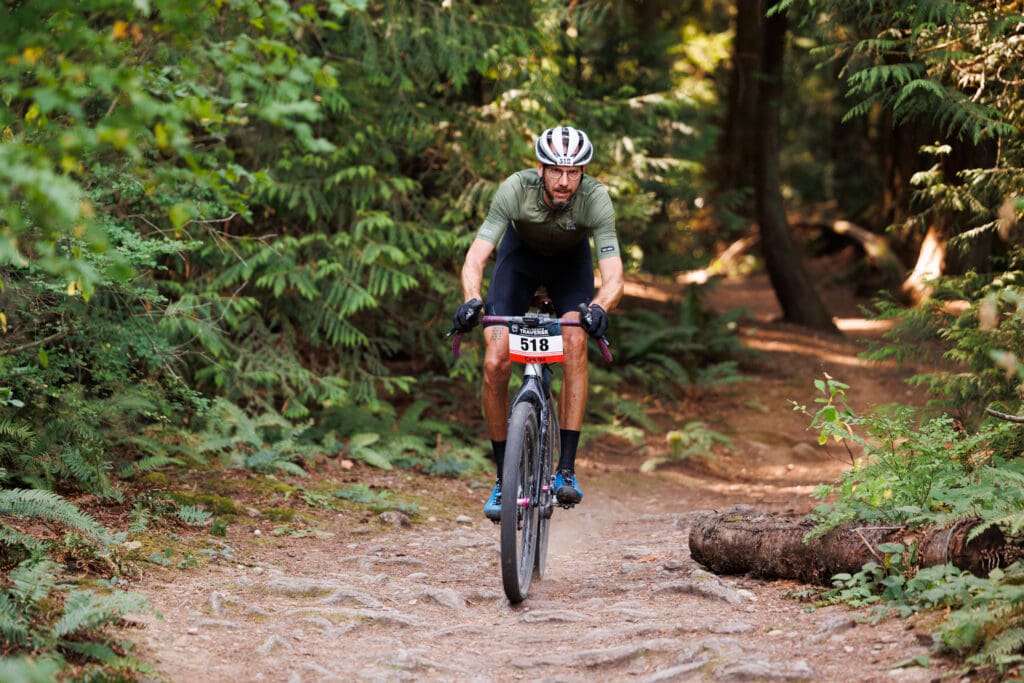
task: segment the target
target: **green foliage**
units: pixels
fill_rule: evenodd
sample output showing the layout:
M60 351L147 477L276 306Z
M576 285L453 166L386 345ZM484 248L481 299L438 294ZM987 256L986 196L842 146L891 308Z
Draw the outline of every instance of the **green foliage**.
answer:
M1024 568L1017 562L1004 570L994 569L985 581L967 575L958 576L962 588L956 593L958 609L952 612L938 633L940 641L945 648L961 654L969 654L968 663L1002 669L1024 663L1024 608Z
M1011 538L1017 538L1024 527L1024 468L1013 449L1008 459L992 446L1009 443L1007 434L1016 430L1007 424L988 425L974 433L966 433L958 423L946 416L920 421L911 409L903 407L880 409L868 417L857 416L845 401L847 385L828 377L815 383L820 395L816 412L797 405L797 409L812 417L811 427L819 431L821 443L845 442L849 452L864 451L835 485L822 487L816 494L819 498L834 497L834 502L818 506L811 515L818 525L809 536L819 535L847 521L941 527L958 519L979 517L985 522L974 530L975 535L996 524ZM885 564L868 563L858 574L833 576L834 589L828 599L858 606L877 604L876 619L892 609L905 616L917 610L941 607L955 609L937 633L945 645L962 654L974 653L972 662L1003 665L1020 661L1019 649L990 646L989 639L1009 644L1020 622L1015 609L1017 589L1001 586L1002 572L993 573L989 582L948 566L925 568L913 574L913 550L894 544L877 549L885 554Z
M204 462L214 455L218 464L266 473L284 473L302 477L308 476L305 467L308 462L327 455L340 455L383 469L416 467L447 476L460 473L479 465L479 456L465 450L442 451L438 437L452 434L452 426L425 416L431 404L426 401L414 401L397 417L389 404L379 404L377 412L370 408L346 406L324 410L315 424L312 420L297 425L283 416L270 412L253 417L233 403L218 399L202 419L203 428L197 431L188 447L197 459Z
M873 617L876 621L891 613L905 617L920 611L937 609L948 610L948 617L938 625L934 637L939 650L963 656L966 664L981 670L990 669L996 672L1024 663L1024 611L1021 606L1024 599L1024 566L1017 562L1004 569L994 569L985 577L979 577L948 564L922 568L910 575L901 559L906 550L901 544L890 544L878 549L885 554L885 566L870 562L854 575L840 574L833 577L833 589L824 595L827 602L840 602L856 607L874 605Z
M105 632L110 627L123 625L125 616L149 610L148 602L143 596L119 591L102 594L87 590L76 589L57 583L59 566L48 560L27 560L13 569L0 589L0 642L6 655L0 666L6 680L39 680L46 672L53 676L59 671L74 675L77 680L128 680L152 673L151 669L128 655L132 644L114 638Z
M697 455L714 458L713 450L715 446L731 447L731 440L726 436L708 428L704 422L688 422L682 429L670 431L665 437L669 444L670 456L677 460L684 460Z
M635 309L613 317L609 338L613 340L613 364L607 367L597 359L590 364L590 392L585 440L589 441L601 435L609 435L639 446L647 433L657 432L660 428L647 414L650 400L676 401L684 392L708 390L743 380L737 370L737 359L751 352L742 345L737 333L736 321L743 312L739 308L719 316L703 309L700 288L690 288L675 310L667 316L653 310ZM698 421L671 432L666 438L669 456L649 459L643 466L652 469L669 459L684 459L697 454L710 455L715 444L728 446L729 439Z
M212 453L221 465L265 473L284 473L302 477L308 476L301 463L323 453L323 446L305 439L303 433L308 425L295 425L276 413L264 413L253 418L236 405L227 401L218 399L205 416L203 430L196 433L192 449L203 458Z
M841 443L854 458L852 467L843 473L835 484L820 487L815 496L822 499L834 496L835 501L817 506L811 517L818 523L812 535L818 536L843 523L857 521L919 525L944 525L968 517L978 517L1011 533L1019 531L1024 502L1020 487L1024 480L1024 466L1013 453L993 453L992 444L1008 443L1006 436L1015 429L1008 424L991 424L974 433L967 433L954 419L944 416L923 419L911 408L900 406L881 407L868 416L859 416L845 402L846 385L828 377L817 382L819 409L813 413L804 406L795 403L794 409L811 416L811 428L818 431L820 444Z
M418 506L414 503L394 500L391 493L387 491L374 491L364 485L359 484L334 491L333 495L340 499L346 500L364 507L376 513L388 511L400 511L409 514L414 514L418 512Z
M615 318L616 357L617 371L627 383L641 388L646 392L667 397L677 396L677 392L695 388L706 389L741 380L736 371L736 359L750 352L743 346L736 332L736 322L742 313L742 309L734 309L719 317L703 309L699 288L690 287L672 315L667 317L651 310L639 309Z
M1021 274L1017 271L1009 271L996 278L969 275L945 280L937 290L932 300L911 311L884 301L877 303L882 317L895 320L896 324L886 335L886 342L875 347L867 357L878 360L927 361L935 370L915 375L911 382L928 388L936 407L949 412L969 426L977 425L985 416L985 409L992 406L1012 412L1020 405L1020 391L1024 378L1019 369L1017 352L1024 344L1024 314L1020 293ZM961 301L972 302L966 306L956 306Z
M803 9L807 21L819 21L839 35L841 26L853 25L859 30L837 44L847 61L847 81L851 94L862 99L849 115L862 115L873 102L893 111L897 121L935 120L949 135L978 139L1015 134L1020 112L1009 104L1013 102L1019 68L999 69L1006 60L1018 62L1020 47L1014 37L1019 34L1022 17L1013 7L997 0L966 2L959 0L929 0L925 2L865 3L844 3L833 0L805 0ZM783 8L797 3L787 0L778 4ZM822 11L830 19L822 23Z
M571 120L592 131L600 150L594 169L615 194L623 237L637 236L671 204L685 207L699 189L699 165L679 160L705 153L709 143L678 120L710 116L713 94L696 86L726 55L723 36L689 31L685 48L675 29L689 20L684 8L667 9L664 28L641 21L637 8L583 4L570 12L549 3L458 5L387 0L329 5L323 10L252 0L197 5L119 0L94 5L61 0L50 3L18 3L4 10L9 31L0 42L2 168L0 258L0 365L8 427L0 442L11 476L32 487L70 486L117 498L116 476L135 476L169 464L197 462L237 445L242 467L298 474L314 443L328 452L357 431L332 440L319 425L340 409L361 405L371 414L443 365L434 326L453 298L455 268L498 182L509 172L529 164L532 135L554 122ZM455 473L471 458L433 449L424 429L407 438L374 427L375 443L356 438L352 457ZM208 426L225 413L224 400L239 408L220 432ZM615 58L627 44L637 58ZM648 100L638 82L658 89ZM312 420L317 437L302 432Z
M411 403L397 416L392 408L384 408L376 415L364 409L346 409L329 411L321 425L331 430L340 438L348 439L344 452L349 457L383 469L398 467L407 469L416 468L441 476L457 476L486 464L480 453L466 447L456 448L441 444L454 441L457 426L428 417L432 402L425 400L418 400Z
M648 458L640 467L641 471L648 472L653 471L659 465L669 461L682 461L694 457L715 458L715 447L724 447L730 449L734 449L731 439L727 436L711 429L702 421L692 421L687 423L680 429L669 431L666 435L666 442L668 446L668 455L664 457Z
M51 657L34 657L22 656L8 657L0 657L0 679L14 683L50 683L55 680L61 669L61 662Z
M964 518L981 518L971 533L974 537L995 524L1009 540L1019 542L1024 525L1024 464L1020 459L1020 428L1004 422L986 423L973 433L946 415L922 420L909 407L882 407L869 416L858 416L845 401L847 385L827 377L815 383L819 395L814 412L797 404L794 408L812 417L811 427L819 431L821 444L843 442L850 453L863 452L834 485L821 487L816 496L834 500L816 507L811 516L817 525L809 536L819 535L845 522L942 527ZM842 574L833 577L834 588L825 598L855 606L875 605L874 619L893 613L905 616L921 610L946 609L949 615L937 628L935 639L945 649L965 657L968 664L999 669L1024 663L1023 611L1024 573L1018 561L1005 570L994 569L986 579L948 565L915 569L914 549L896 543L877 547L885 555L883 563L869 563L854 575Z
M1010 231L1023 215L1016 199L1024 181L1024 109L1021 105L1019 85L1022 77L1024 16L1019 5L1005 0L896 0L892 2L847 2L839 0L782 0L780 8L794 7L804 29L815 28L814 37L821 42L812 54L847 86L845 124L887 128L890 122L926 143L920 159L935 158L934 166L923 166L909 180L915 189L908 202L903 199L884 216L874 210L874 221L882 226L896 218L899 224L889 227L896 238L916 250L927 230L938 228L953 250L993 251L992 270L1002 269L1004 248L1019 263L1020 241ZM966 269L949 258L946 267L954 271ZM996 233L1001 244L992 247Z
M204 526L213 517L211 513L197 506L191 505L186 505L178 508L176 515L180 520L189 525L194 526Z
M108 538L105 529L67 500L52 492L32 489L5 489L0 489L0 561L6 565L11 559L42 554L49 548L47 544L19 530L3 518L22 518L37 519L61 525L71 531L83 534L96 542L106 543Z
M861 570L853 574L841 573L832 577L833 589L824 595L826 602L844 603L856 607L883 604L904 606L909 592L915 590L910 584L916 580L907 580L905 573L912 564L904 558L910 553L902 543L884 543L877 546L876 550L885 555L881 564L870 562L864 565ZM876 610L873 617L877 620L884 616L884 610ZM907 611L904 616L911 612Z

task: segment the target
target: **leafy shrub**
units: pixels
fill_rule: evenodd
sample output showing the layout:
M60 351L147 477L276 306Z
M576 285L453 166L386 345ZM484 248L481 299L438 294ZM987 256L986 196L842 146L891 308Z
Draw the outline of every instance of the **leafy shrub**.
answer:
M418 513L418 504L398 500L394 500L391 493L387 491L372 491L369 487L359 484L336 490L333 495L338 498L363 506L376 513L395 510L410 514Z
M877 621L892 613L905 617L920 611L938 609L945 610L948 616L937 625L934 635L937 650L960 655L969 666L1004 671L1024 663L1024 566L1018 561L1004 569L993 569L987 577L979 577L948 564L925 567L910 575L899 558L907 549L900 544L883 544L877 549L885 554L885 564L868 563L858 573L836 575L833 579L833 588L825 594L825 601L843 603L856 607L873 606L872 620Z
M90 590L70 589L56 582L60 567L51 561L31 559L20 564L10 572L0 589L0 640L4 653L13 656L0 662L0 673L13 674L8 680L37 680L44 674L63 670L78 680L134 680L152 670L128 655L132 644L106 635L105 630L111 626L122 626L126 615L147 611L149 602L142 596L121 591L99 594Z
M710 388L741 381L737 359L751 352L742 345L736 331L736 321L743 312L737 308L719 317L703 309L700 288L691 287L670 317L651 310L637 309L612 317L611 339L614 361L611 367L596 359L590 365L591 394L588 403L588 426L584 433L585 441L606 433L639 444L646 434L660 429L647 415L650 396L676 400L684 391ZM712 441L725 444L726 438L696 423L686 427L674 438L667 439L674 458L685 458L699 450L707 453ZM656 467L662 460L651 460L647 467Z
M322 412L315 427L309 430L310 438L335 440L338 444L336 450L351 458L382 469L397 467L409 469L416 468L443 476L454 476L486 465L486 461L478 450L463 444L454 447L447 443L456 440L447 437L459 436L471 441L466 426L436 419L430 416L435 403L425 399L416 399L400 410L391 405L333 407Z
M833 497L835 501L817 506L811 516L818 523L811 535L821 534L845 522L903 524L910 526L943 526L965 517L983 520L971 533L976 536L995 524L1011 542L1020 542L1024 531L1024 462L1020 458L1020 426L1011 423L988 421L973 433L948 416L924 418L908 407L881 408L867 416L857 415L845 401L847 385L828 376L815 382L817 411L795 404L794 408L810 416L822 444L844 443L854 458L853 467L842 474L836 484L821 487L816 494L820 498ZM884 564L868 563L856 575L835 575L829 599L859 606L877 604L876 619L891 611L904 616L919 610L941 608L949 611L947 619L937 627L936 638L942 647L966 657L971 664L1001 668L1024 663L1024 570L1019 561L982 579L950 565L924 568L912 574L904 557L915 552L897 543L878 547L886 555Z
M985 408L995 405L1013 411L1021 404L1020 387L1024 378L1018 366L1018 350L1024 347L1024 307L1019 289L1024 273L1008 272L994 279L976 274L942 280L932 299L909 311L890 302L877 301L880 317L897 321L895 327L886 334L886 342L875 346L868 355L869 359L924 362L931 366L928 372L914 375L910 382L928 389L936 407L950 413L969 426L976 426L985 416Z
M741 380L736 369L736 359L751 353L742 344L737 334L736 322L742 313L742 309L734 309L720 316L714 315L702 307L700 287L689 287L674 314L668 318L654 311L638 309L621 316L615 316L614 338L621 351L616 354L616 366L625 381L656 395L675 397L679 391L691 388L708 388Z
M652 471L659 465L672 460L681 461L694 457L715 458L714 450L716 446L733 449L732 440L727 436L711 429L703 421L692 421L687 423L680 429L672 430L667 433L668 455L663 457L650 458L641 465L641 471Z
M943 525L958 519L977 516L1014 534L1024 526L1019 518L1024 512L1024 463L1012 453L994 453L992 444L1014 441L1006 437L1017 429L1006 423L988 423L980 430L971 434L949 416L922 418L914 409L903 406L881 407L868 416L857 415L844 400L848 385L827 376L814 384L821 395L814 400L821 406L812 414L806 407L796 404L793 408L811 416L811 428L819 431L819 444L843 444L853 459L851 468L843 473L835 484L820 486L815 496L822 499L835 496L836 501L818 506L812 513L818 524L813 534L818 535L848 521L873 521L911 525Z
M266 473L286 473L303 477L308 476L302 465L303 461L320 455L323 451L320 445L307 441L302 435L308 425L296 425L275 413L269 412L253 417L238 406L225 400L217 399L203 419L202 428L196 432L192 440L195 452L204 458L213 455L220 465Z
M48 491L28 489L0 489L0 562L6 565L13 560L42 555L50 548L49 544L19 530L4 518L35 518L62 525L72 531L83 534L95 542L106 543L107 532L91 518L67 500L56 494Z

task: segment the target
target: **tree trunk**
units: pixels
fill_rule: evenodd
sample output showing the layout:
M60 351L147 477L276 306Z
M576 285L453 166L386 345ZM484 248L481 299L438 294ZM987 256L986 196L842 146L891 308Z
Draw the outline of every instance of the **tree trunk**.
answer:
M928 165L929 160L920 151L921 146L937 139L937 133L927 126L894 123L890 110L886 109L881 112L877 128L880 149L879 153L884 182L878 225L887 226L902 226L907 219L913 190L909 181L912 175ZM908 261L913 255L904 250L900 253Z
M754 170L750 161L750 153L756 142L757 129L754 123L756 119L761 61L761 46L764 18L766 10L764 0L737 0L734 27L733 53L726 94L726 116L716 155L717 163L714 172L718 192L727 193L743 190L752 191L755 185ZM749 204L736 209L741 215L750 216L753 209Z
M913 304L917 305L929 298L933 288L929 282L942 274L945 257L946 245L941 229L933 223L929 228L921 244L917 261L913 270L903 283L902 292Z
M787 220L781 189L781 177L779 165L779 109L782 97L782 72L787 24L785 13L777 13L764 20L762 63L763 80L759 88L755 151L755 187L757 214L761 235L761 248L768 274L783 313L783 319L815 330L839 333L806 269L800 247L795 240Z
M725 513L707 513L698 518L691 527L689 545L692 558L717 574L745 574L768 579L791 579L815 585L829 585L831 577L840 573L855 574L868 562L883 563L886 555L877 548L882 543L900 543L907 547L918 546L914 564L905 558L904 567L917 568L948 563L983 577L994 567L1008 565L1016 556L997 527L991 527L976 538L968 541L969 534L981 521L976 519L961 520L946 528L909 530L901 526L873 526L862 524L846 524L806 543L804 538L814 526L804 515L755 513L744 505Z

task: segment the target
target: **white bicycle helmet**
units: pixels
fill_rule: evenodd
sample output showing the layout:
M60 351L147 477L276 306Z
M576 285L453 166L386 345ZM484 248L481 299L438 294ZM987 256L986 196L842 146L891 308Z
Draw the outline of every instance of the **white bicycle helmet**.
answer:
M593 147L588 137L583 131L567 126L558 126L544 131L537 139L535 145L536 156L539 162L546 165L565 166L583 166L590 162L593 156Z

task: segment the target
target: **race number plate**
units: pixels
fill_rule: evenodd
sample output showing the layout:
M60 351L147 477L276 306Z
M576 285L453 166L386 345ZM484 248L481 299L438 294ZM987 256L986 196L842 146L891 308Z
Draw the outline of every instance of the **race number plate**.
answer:
M563 361L563 340L559 323L555 323L545 328L537 328L513 324L509 326L509 343L510 359L515 362L526 363L555 363Z

